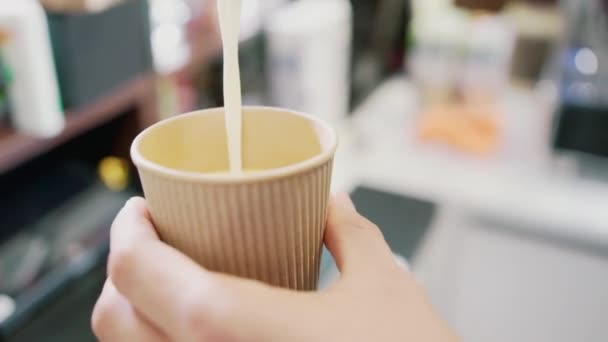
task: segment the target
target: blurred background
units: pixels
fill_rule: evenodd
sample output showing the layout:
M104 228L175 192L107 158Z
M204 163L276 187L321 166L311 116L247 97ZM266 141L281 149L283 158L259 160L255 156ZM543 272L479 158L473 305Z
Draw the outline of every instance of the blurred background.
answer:
M243 0L241 55L243 94L245 104L277 105L309 112L335 124L342 140L336 160L333 190L350 192L361 212L379 224L395 253L407 259L439 311L467 341L608 341L608 14L607 0ZM110 222L126 199L142 192L128 153L131 141L141 130L159 120L188 111L222 105L222 55L214 0L5 0L0 2L0 341L94 341L89 325L91 310L104 280ZM324 251L322 285L336 277L331 258Z

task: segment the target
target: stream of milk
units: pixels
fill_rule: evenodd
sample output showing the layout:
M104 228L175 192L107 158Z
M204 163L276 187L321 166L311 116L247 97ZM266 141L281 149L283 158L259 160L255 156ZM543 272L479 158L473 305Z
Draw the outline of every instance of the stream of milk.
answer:
M217 0L219 19L223 45L223 80L226 128L227 133L230 168L230 172L235 173L242 173L242 101L239 59L238 53L239 49L239 42L240 24L242 0Z

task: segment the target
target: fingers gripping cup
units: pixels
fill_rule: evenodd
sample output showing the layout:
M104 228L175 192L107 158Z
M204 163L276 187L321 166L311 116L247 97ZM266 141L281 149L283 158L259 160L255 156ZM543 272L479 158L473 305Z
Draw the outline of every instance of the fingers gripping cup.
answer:
M334 153L337 146L336 132L327 125L308 115L281 109L262 107L245 107L243 111L242 152L243 173L229 173L229 159L223 108L210 109L177 116L150 127L140 134L133 143L131 153L138 170L154 224L162 240L184 253L207 269L262 281L272 285L299 290L315 290L318 282L321 250L326 218Z

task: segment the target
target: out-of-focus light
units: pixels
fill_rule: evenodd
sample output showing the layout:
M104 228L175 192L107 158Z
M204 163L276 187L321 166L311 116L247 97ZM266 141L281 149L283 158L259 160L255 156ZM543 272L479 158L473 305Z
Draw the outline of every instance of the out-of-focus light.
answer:
M155 29L153 33L152 40L153 38L153 43L159 46L173 47L181 41L183 33L177 26L171 25L162 25Z
M598 72L599 64L598 59L596 55L591 49L587 48L582 48L577 52L574 60L576 69L581 73L585 75L594 75Z
M128 163L123 159L115 157L106 157L99 163L98 170L98 174L102 182L112 191L122 191L128 186L129 180L129 174Z
M168 23L173 24L178 24L182 25L187 23L191 17L191 11L187 4L180 0L179 1L173 0L153 0L150 9L150 15L153 23L160 24L164 24Z
M12 316L16 309L16 305L14 300L10 297L3 295L0 294L0 323Z
M597 93L595 88L592 83L588 82L575 82L570 84L567 90L567 97L572 100L586 102L595 101Z
M155 28L152 33L152 45L154 56L156 70L162 74L167 74L179 69L181 67L187 62L190 55L190 51L186 39L186 34L183 29L175 25L168 24L164 25L161 25Z
M261 26L261 11L260 4L258 0L251 0L247 1L244 1L241 13L241 26L240 39L245 40L253 36L260 30Z

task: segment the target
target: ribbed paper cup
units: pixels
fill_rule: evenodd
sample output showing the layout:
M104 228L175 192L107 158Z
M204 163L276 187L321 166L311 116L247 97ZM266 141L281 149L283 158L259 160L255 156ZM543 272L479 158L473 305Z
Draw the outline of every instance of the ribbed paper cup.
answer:
M154 224L162 240L184 253L207 269L262 281L272 285L299 290L314 290L317 286L334 154L337 146L336 132L327 125L308 115L286 110L264 107L245 107L243 113L243 165L246 171L238 175L230 174L223 108L217 108L185 114L161 122L147 129L136 138L131 149L132 158L138 169Z

